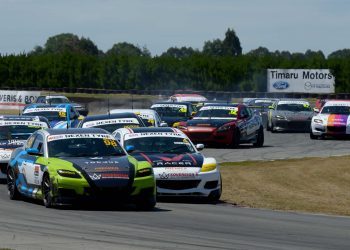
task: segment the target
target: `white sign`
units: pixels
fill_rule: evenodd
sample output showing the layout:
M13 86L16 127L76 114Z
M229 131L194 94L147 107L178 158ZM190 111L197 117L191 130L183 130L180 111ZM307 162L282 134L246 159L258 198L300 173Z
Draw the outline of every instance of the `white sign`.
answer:
M335 77L331 74L329 69L267 69L267 91L270 92L295 93L335 93L334 83L335 85Z
M40 91L18 91L0 90L0 109L17 109L22 108L26 105L26 101L28 103L36 102L35 101L40 95Z

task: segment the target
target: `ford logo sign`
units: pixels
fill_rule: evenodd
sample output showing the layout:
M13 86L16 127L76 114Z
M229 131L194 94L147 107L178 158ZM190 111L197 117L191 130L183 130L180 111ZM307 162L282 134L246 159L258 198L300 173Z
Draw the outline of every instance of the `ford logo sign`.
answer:
M274 83L273 86L275 89L281 89L279 90L286 89L289 87L289 83L284 81L278 81Z

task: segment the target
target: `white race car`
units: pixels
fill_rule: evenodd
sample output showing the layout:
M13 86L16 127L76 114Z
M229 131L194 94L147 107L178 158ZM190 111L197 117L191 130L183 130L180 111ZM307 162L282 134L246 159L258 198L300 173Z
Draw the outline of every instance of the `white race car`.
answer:
M147 161L152 164L156 180L158 196L190 196L205 197L210 201L214 202L219 200L222 191L221 178L218 164L214 158L207 158L197 151L204 148L203 144L194 145L184 133L177 129L173 128L139 128L127 129L121 128L112 133L125 149L134 157L140 161Z
M350 101L343 101L345 100L338 101L330 101L326 102L320 112L312 118L311 127L310 138L313 139L323 138L326 136L339 137L343 137L350 134Z
M123 113L127 112L130 113L130 112L135 114L139 116L147 127L168 127L168 124L162 121L160 117L156 111L151 109L112 109L114 110L110 110L110 114Z

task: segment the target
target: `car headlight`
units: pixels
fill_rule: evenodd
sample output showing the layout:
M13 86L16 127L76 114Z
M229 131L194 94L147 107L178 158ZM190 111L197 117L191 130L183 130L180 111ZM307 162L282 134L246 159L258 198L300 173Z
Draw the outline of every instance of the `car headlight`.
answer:
M153 169L151 168L142 168L144 169L137 170L136 175L136 177L144 177L148 176L153 175Z
M217 129L217 132L223 132L227 131L231 129L231 125L224 125L220 127Z
M274 117L279 120L287 120L285 116L277 115Z
M212 171L216 169L217 165L216 163L206 163L208 164L203 164L202 169L201 167L201 172L207 172Z
M61 176L63 177L74 178L81 178L81 176L75 171L60 169L56 171L58 172L57 173Z
M314 123L321 124L323 124L323 120L319 119L314 119Z

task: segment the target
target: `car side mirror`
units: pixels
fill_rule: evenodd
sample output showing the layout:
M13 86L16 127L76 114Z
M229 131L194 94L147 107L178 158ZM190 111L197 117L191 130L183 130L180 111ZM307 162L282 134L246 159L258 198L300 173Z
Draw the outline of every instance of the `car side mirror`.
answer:
M29 155L42 155L37 148L27 148L26 151Z
M204 144L196 144L196 148L199 152L200 151L204 149Z
M136 148L132 145L127 145L125 148L126 152L128 153L132 153L135 149Z
M317 108L315 108L312 110L316 113L319 113L321 111Z
M166 122L162 121L160 124L160 127L168 127L168 124Z

